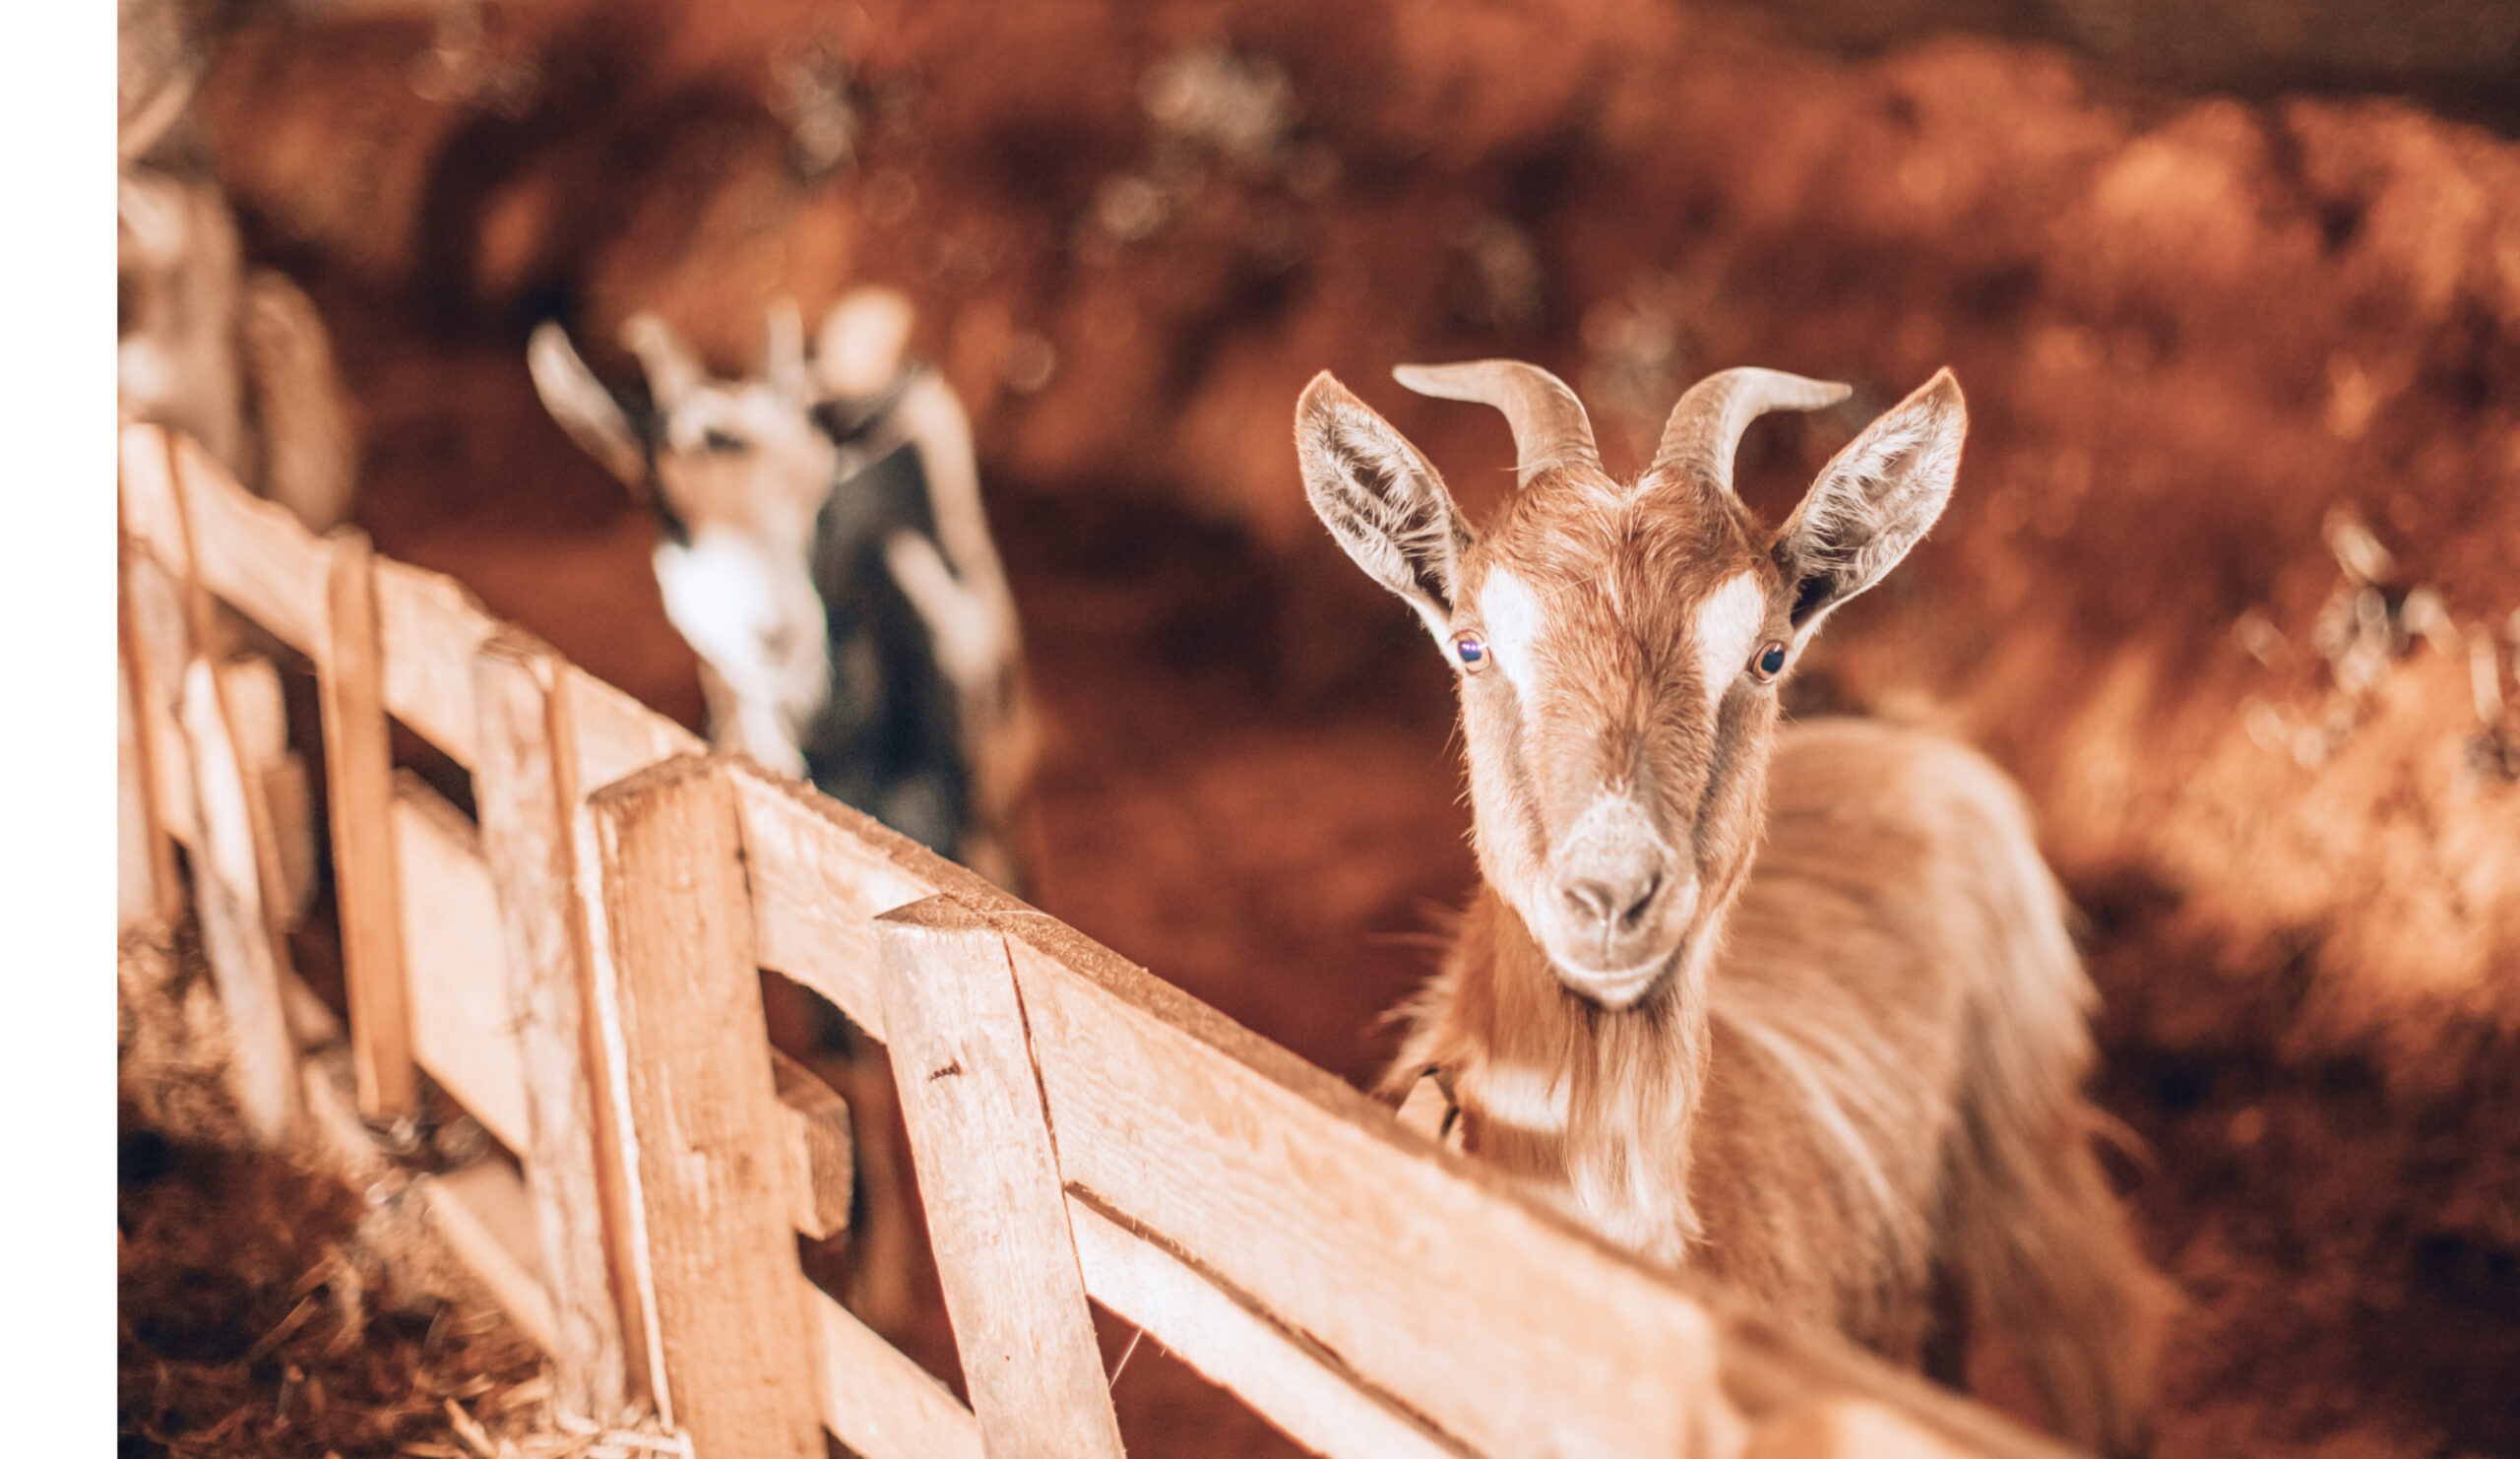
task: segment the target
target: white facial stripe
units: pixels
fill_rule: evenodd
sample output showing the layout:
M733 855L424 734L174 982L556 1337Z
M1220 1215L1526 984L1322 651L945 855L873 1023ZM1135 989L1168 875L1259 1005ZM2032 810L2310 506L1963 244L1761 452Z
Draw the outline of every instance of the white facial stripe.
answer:
M1699 605L1693 629L1693 646L1703 685L1711 701L1719 701L1735 677L1743 670L1753 646L1752 639L1763 623L1765 606L1755 574L1745 570L1720 584Z
M668 619L724 682L738 702L736 743L763 763L780 767L801 762L794 734L828 691L828 649L820 603L801 560L788 562L740 534L703 530L688 546L666 542L656 548L654 563Z
M1529 585L1509 570L1498 566L1489 570L1478 594L1479 615L1492 654L1491 661L1521 694L1528 696L1532 687L1533 653L1542 626L1543 607Z

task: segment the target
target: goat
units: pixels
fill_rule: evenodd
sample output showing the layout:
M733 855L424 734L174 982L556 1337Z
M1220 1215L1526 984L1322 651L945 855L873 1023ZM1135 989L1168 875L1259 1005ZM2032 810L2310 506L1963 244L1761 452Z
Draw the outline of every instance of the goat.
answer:
M290 510L310 530L321 533L348 519L355 482L357 449L326 327L312 299L277 270L245 268L234 215L216 183L136 163L156 134L126 141L118 187L118 395L135 416L186 431L241 481Z
M820 326L811 359L793 304L773 309L762 375L734 382L712 379L662 320L645 313L627 320L621 339L646 372L648 400L623 403L591 372L556 322L539 325L529 342L529 368L545 406L569 434L653 510L660 533L653 559L667 616L698 654L713 741L813 785L1006 886L1019 872L1008 837L1034 755L1014 603L980 503L968 421L950 387L933 370L902 366L912 319L907 300L872 287L842 298Z
M1605 474L1583 407L1556 376L1522 362L1492 360L1394 372L1413 391L1501 410L1518 445L1518 489L1476 533L1420 452L1325 371L1301 395L1294 429L1308 500L1348 555L1421 616L1456 671L1480 886L1439 972L1402 1013L1408 1031L1386 1094L1435 1074L1455 1104L1468 1149L1528 1180L1600 1236L1654 1264L1706 1270L1779 1314L1829 1326L1899 1361L1956 1364L1957 1323L1981 1313L2008 1332L2063 1433L2119 1454L2143 1447L2157 1279L2136 1252L2089 1141L2104 1117L2077 1091L2096 1058L2086 1019L2097 1003L2015 788L1974 751L1922 731L1846 719L1778 728L1778 689L1829 612L1878 580L1936 521L1952 488L1967 421L1961 393L1947 369L1872 423L1833 459L1782 528L1768 531L1731 489L1732 455L1752 417L1835 404L1848 388L1758 368L1722 371L1679 399L1649 468L1624 483Z

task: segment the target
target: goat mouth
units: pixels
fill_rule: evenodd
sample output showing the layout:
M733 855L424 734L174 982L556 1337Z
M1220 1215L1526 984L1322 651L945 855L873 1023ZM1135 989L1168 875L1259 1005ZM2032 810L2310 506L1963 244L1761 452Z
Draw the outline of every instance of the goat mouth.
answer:
M1661 954L1622 969L1601 970L1581 967L1552 956L1551 961L1562 984L1571 992L1612 1013L1637 1006L1656 988L1678 960L1683 947L1675 945Z

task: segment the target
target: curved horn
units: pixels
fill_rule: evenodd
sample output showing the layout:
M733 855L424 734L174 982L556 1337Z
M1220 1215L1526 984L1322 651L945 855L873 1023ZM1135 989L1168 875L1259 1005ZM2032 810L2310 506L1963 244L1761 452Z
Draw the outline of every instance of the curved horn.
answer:
M654 405L660 413L670 414L686 396L707 379L703 366L660 316L643 310L625 321L621 334L622 345L643 363Z
M1517 485L1526 484L1541 471L1552 467L1580 465L1599 468L1600 460L1588 414L1571 390L1557 376L1537 366L1515 360L1491 359L1443 365L1399 365L1392 371L1396 380L1411 390L1429 397L1489 405L1506 415L1518 451Z
M764 375L770 386L782 396L803 405L809 398L809 381L801 313L792 296L776 301L768 310L764 353Z
M1732 462L1740 438L1752 418L1775 410L1812 411L1834 405L1852 394L1849 386L1757 367L1735 367L1705 378L1682 395L1669 418L1649 475L1684 472L1718 490L1731 493Z

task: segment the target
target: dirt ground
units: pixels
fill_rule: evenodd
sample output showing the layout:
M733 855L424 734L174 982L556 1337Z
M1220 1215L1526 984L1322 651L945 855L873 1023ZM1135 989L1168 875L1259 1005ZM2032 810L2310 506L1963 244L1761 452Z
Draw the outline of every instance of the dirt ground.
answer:
M1759 362L1855 383L1847 409L1758 427L1744 446L1744 495L1773 515L1861 419L1949 362L1970 394L1972 441L1952 513L1905 569L1834 622L1797 692L1802 705L1931 723L1986 747L2031 791L2106 999L2104 1101L2150 1148L2126 1173L2147 1247L2189 1299L2165 1364L2159 1453L2350 1456L2520 1453L2520 154L2499 111L2252 84L2248 100L2192 94L2041 43L1957 32L1825 49L1748 13L1623 0L1553 4L751 4L536 0L448 16L248 26L228 40L202 95L200 155L231 188L256 252L303 280L331 322L367 443L358 516L387 553L449 571L596 672L695 726L699 691L648 575L649 525L544 416L522 368L525 331L558 316L603 372L631 373L606 343L631 309L660 308L731 372L758 350L763 307L784 292L814 311L858 279L895 284L920 303L920 342L967 397L1050 733L1038 793L1035 901L1258 1031L1357 1082L1391 1050L1378 1017L1429 968L1433 933L1472 881L1445 673L1408 617L1340 558L1303 510L1287 430L1303 380L1331 367L1426 447L1475 515L1504 488L1505 438L1488 413L1415 401L1387 381L1392 362L1513 353L1559 369L1592 404L1613 469L1632 461L1680 388L1709 369ZM1115 1391L1139 1451L1280 1452L1276 1439L1145 1352Z

